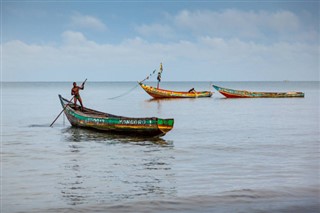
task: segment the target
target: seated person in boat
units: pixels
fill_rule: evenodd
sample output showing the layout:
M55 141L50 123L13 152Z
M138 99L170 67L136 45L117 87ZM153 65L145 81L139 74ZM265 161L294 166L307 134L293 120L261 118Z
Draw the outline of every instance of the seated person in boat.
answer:
M79 90L81 89L82 91L84 88L84 84L80 85L82 86L77 86L76 82L73 82L73 87L71 91L71 95L75 96L74 97L74 106L76 110L76 104L78 100L79 100L81 107L82 112L83 110L83 105L82 100L80 96Z
M191 92L195 93L196 92L194 88L192 88L187 92L191 93Z

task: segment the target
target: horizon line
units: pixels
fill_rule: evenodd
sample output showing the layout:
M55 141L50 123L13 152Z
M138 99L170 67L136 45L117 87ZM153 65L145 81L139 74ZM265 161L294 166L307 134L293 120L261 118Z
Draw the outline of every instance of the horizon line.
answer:
M206 80L200 81L195 81L189 80L191 81L186 80L178 81L172 81L168 80L170 81L161 81L161 83L167 83L186 82L320 82L320 80L245 80L247 81L241 80L224 80L210 81ZM0 81L0 83L71 83L75 81L73 81ZM141 82L139 81L131 80L127 80L119 81L121 80L111 81L98 81L94 80L96 81L89 81L87 82L98 83L106 83L106 82L110 83L129 82ZM147 82L153 83L157 83L157 81L149 81Z

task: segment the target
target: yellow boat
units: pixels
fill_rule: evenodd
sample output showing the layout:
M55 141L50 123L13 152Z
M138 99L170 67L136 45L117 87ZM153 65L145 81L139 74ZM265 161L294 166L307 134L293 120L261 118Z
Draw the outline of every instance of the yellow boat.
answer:
M189 92L179 91L175 91L162 89L150 86L139 82L140 86L151 96L154 98L196 98L207 97L211 97L213 93L210 91L194 91L194 90Z

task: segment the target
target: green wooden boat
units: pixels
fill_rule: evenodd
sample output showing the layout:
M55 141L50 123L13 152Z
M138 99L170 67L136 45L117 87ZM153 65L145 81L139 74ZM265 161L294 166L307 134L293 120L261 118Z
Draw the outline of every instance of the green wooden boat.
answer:
M87 108L85 108L81 111L79 105L75 106L66 99L59 95L59 98L65 114L72 126L78 127L89 128L110 133L133 135L144 137L158 137L163 136L173 128L174 123L174 119L164 119L155 117L135 118L119 116L106 113Z

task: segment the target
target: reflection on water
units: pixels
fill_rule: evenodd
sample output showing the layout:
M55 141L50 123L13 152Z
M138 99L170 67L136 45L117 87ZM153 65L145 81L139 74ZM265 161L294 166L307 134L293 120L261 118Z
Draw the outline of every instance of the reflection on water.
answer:
M150 137L146 138L128 135L122 135L106 133L92 130L88 129L72 127L70 127L63 129L62 132L65 138L65 141L70 142L87 142L91 141L98 142L105 142L113 144L114 143L130 143L138 145L146 145L155 144L163 146L173 146L173 142L157 137Z
M70 145L70 153L73 157L68 160L63 166L65 171L65 175L62 182L60 183L62 187L61 192L62 196L68 205L77 205L85 203L85 201L87 197L88 196L82 192L86 190L84 186L85 179L86 179L82 174L82 169L80 163L76 156L80 154L80 146L76 145Z
M175 161L172 143L160 138L151 138L146 139L131 137L122 137L118 135L111 135L80 128L70 127L62 130L64 137L63 141L67 141L68 149L63 156L64 160L61 166L63 170L63 176L59 182L62 200L67 205L82 205L90 203L105 204L111 205L116 201L124 202L131 201L135 201L162 197L169 198L176 196L177 192L176 187L175 174L172 168L173 161ZM132 144L141 146L127 146Z
M154 102L159 103L170 102L185 101L192 102L196 100L198 98L153 98L146 100L146 102L150 102L150 103Z
M144 103L156 104L157 109L157 113L159 114L163 114L163 106L164 106L168 103L180 103L180 104L184 102L188 104L190 104L190 102L192 102L196 101L196 98L152 98L144 101L146 102Z

